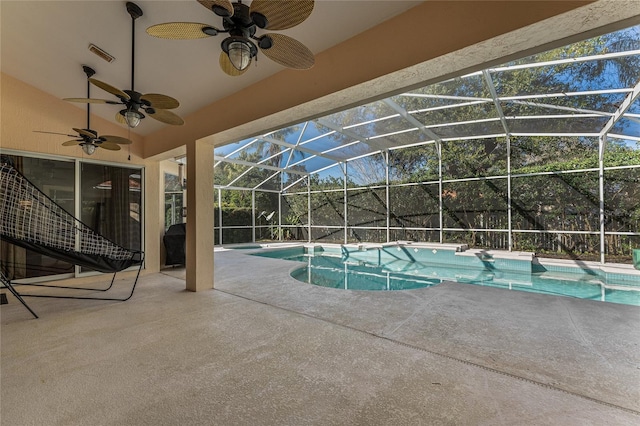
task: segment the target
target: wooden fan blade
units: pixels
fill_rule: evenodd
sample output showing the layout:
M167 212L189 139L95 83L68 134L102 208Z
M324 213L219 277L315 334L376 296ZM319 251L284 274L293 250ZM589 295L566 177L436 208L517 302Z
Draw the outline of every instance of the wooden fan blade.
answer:
M121 104L121 102L114 101L110 100L99 99L87 98L63 98L63 100L71 102L86 103L90 103L111 104Z
M96 136L97 135L93 133L83 129L75 128L71 128L79 134L90 138L95 138Z
M156 109L152 115L148 110L147 112L150 117L167 124L176 125L184 125L184 120L176 114L168 110Z
M250 6L250 13L258 13L264 16L267 20L267 25L263 28L271 30L284 30L295 26L301 23L309 17L313 10L314 6L314 0L281 0L277 1L269 0L253 0Z
M73 135L69 134L55 132L41 131L32 131L34 132L48 134L62 135L70 137L77 137L77 135Z
M105 142L101 142L103 143L97 143L96 146L104 149L116 151L121 149L120 145L119 145L115 143Z
M230 60L225 52L221 52L219 62L221 69L227 74L231 76L237 76L241 75L246 72L250 68L248 67L241 71L234 67Z
M125 145L132 144L132 141L126 138L117 136L109 135L104 135L99 138L103 141L102 143L124 144Z
M154 25L147 28L146 31L149 35L160 38L169 39L196 39L209 37L212 35L203 32L203 29L212 27L206 24L187 22L169 22L171 23L166 23Z
M70 140L63 143L61 144L64 146L72 146L81 144L84 141L82 140Z
M201 5L220 16L224 16L229 17L233 16L234 12L233 3L229 0L197 0ZM217 13L215 8L217 5ZM226 13L222 12L226 9Z
M124 92L106 83L99 80L93 78L89 78L89 81L96 86L122 99L129 100L130 96Z
M118 112L117 114L116 112L115 118L116 122L117 122L120 124L127 125L127 123L123 115Z
M273 43L271 47L267 49L261 49L262 53L272 60L286 67L296 69L308 69L312 67L315 61L313 53L304 45L300 42L292 38L282 34L274 33L269 33L264 36L271 38Z
M141 96L141 100L149 102L150 106L154 108L165 109L172 109L176 108L180 105L179 101L169 96L161 94L152 94L145 94Z

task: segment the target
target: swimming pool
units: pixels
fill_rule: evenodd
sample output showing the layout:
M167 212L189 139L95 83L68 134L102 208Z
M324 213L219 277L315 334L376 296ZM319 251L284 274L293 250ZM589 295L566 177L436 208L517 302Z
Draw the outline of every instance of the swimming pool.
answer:
M299 281L326 287L354 290L406 290L429 287L447 281L529 292L573 297L640 306L640 275L590 266L559 263L543 265L535 261L531 253L491 253L480 250L460 250L450 247L445 248L417 247L398 245L390 245L385 247L369 248L329 247L294 247L251 254L260 256L304 262L303 266L294 270L291 275Z

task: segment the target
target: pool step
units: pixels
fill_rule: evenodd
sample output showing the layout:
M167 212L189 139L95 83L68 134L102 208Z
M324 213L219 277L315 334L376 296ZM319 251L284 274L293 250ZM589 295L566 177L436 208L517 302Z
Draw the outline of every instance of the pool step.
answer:
M519 271L531 273L533 260L535 256L532 252L517 252L495 251L480 249L470 249L462 252L456 252L455 256L462 260L459 264L466 265L482 265L490 269L494 269L513 271Z

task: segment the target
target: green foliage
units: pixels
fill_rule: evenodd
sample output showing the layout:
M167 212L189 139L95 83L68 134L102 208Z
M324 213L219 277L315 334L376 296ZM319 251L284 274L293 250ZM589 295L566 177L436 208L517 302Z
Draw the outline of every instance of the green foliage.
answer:
M251 225L252 221L252 212L251 208L241 207L222 206L222 219L224 226L244 226ZM219 206L217 205L215 206L216 214L214 218L214 226L217 227L219 226Z
M381 101L333 114L324 119L339 127L349 126L349 136L337 131L330 136L336 145L354 142L354 134L366 142L356 145L364 151L388 147L390 191L388 207L384 189L369 188L386 184L385 155L377 154L347 162L347 216L350 226L385 227L388 208L393 235L419 239L439 238L438 231L427 230L440 227L440 207L445 227L458 230L445 232L446 241L464 242L480 247L506 247L508 233L492 231L507 229L511 213L513 230L542 231L514 233L515 249L576 256L595 256L599 251L600 207L599 144L598 137L510 136L510 159L506 137L467 139L476 135L505 134L484 75L474 75L438 83ZM572 61L568 63L490 72L494 87L500 97L536 94L567 93L598 88L632 87L637 84L640 55L594 61ZM500 102L506 121L507 133L514 134L599 132L610 117L558 118L530 119L534 115L571 114L581 109L615 112L627 93L548 97L525 103L516 99ZM326 238L344 238L329 228L344 224L344 179L341 175L322 176L315 174L298 186L299 195L283 196L283 224L291 226L282 231L284 238L298 238L308 223L321 227L316 235ZM607 232L636 232L640 227L640 168L622 168L618 170L606 170L604 179L605 225ZM513 62L508 65L572 58L640 48L640 36L635 29L605 35ZM280 190L282 176L272 171L225 163L215 168L216 184L228 184L244 173L236 186L254 187L268 180L267 186ZM609 139L604 152L604 167L640 166L640 145ZM224 191L220 203L229 220L239 222L241 217L251 224L251 191ZM246 161L260 161L273 166L284 165L282 147L266 142L260 142L236 158ZM605 243L609 254L627 256L636 240L617 235L607 235ZM387 237L378 230L352 230L347 237L349 241L376 241ZM390 134L407 128L407 120L392 107L393 102L408 112L425 127L418 131ZM277 210L277 198L256 191L257 211ZM301 128L296 126L271 136L285 140ZM389 134L376 140L369 147L368 136ZM507 185L508 163L512 177L510 194ZM421 143L424 145L394 149L398 146ZM311 190L311 199L307 200L307 184ZM407 183L417 185L393 186Z

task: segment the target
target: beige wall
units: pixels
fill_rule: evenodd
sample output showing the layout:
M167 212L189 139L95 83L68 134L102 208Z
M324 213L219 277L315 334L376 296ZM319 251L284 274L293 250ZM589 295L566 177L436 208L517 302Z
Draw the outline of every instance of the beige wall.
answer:
M157 242L162 229L159 225L158 218L162 216L157 200L161 199L160 170L158 162L141 159L143 139L134 134L129 135L127 129L119 125L95 116L91 116L91 127L102 135L107 134L131 138L132 142L130 154L132 159L128 161L129 149L125 145L121 151L98 149L92 156L86 156L79 146L71 147L61 146L62 142L73 139L65 136L36 133L32 131L38 130L73 134L72 128L86 128L86 109L61 100L54 97L5 74L0 74L0 149L44 154L72 158L84 158L128 165L139 165L145 167L145 242L146 272L158 271L160 264L160 248Z

